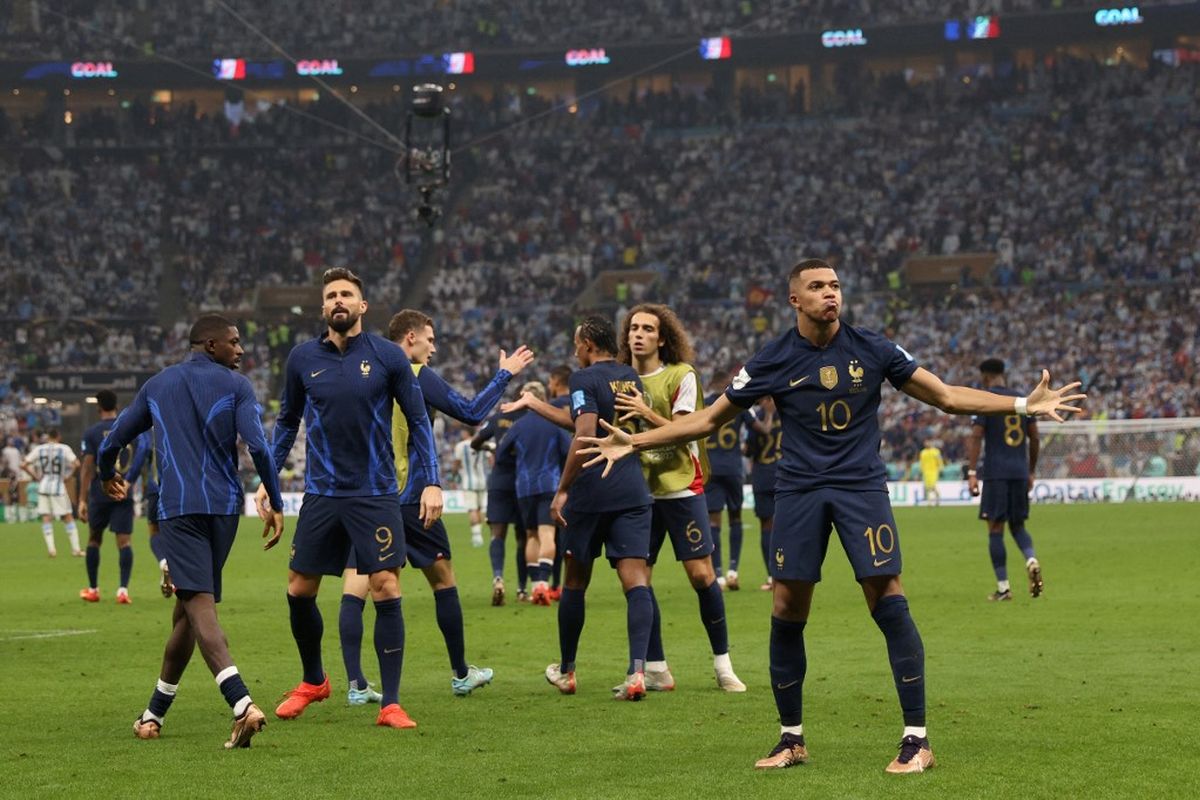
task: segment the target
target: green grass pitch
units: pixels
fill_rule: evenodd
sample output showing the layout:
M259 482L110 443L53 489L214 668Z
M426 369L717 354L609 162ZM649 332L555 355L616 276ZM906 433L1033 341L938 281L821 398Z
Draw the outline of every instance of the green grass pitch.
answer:
M348 708L337 637L338 581L328 579L320 602L325 621L324 661L335 685L334 697L287 724L269 714L280 695L300 677L284 599L287 545L262 553L255 521L246 521L226 571L222 619L236 662L271 722L249 751L225 752L229 712L197 653L158 742L135 741L130 727L152 690L169 622L142 526L135 534L134 606L116 606L116 545L104 542L99 605L80 602L84 563L70 557L59 525L59 558L48 560L36 524L0 526L0 672L4 679L0 733L0 797L333 797L390 795L401 797L734 797L1107 798L1200 796L1195 728L1200 692L1200 529L1196 505L1035 506L1030 524L1046 574L1046 596L1032 601L1024 590L1019 556L1009 541L1016 600L999 606L983 599L993 586L982 524L970 509L898 509L905 558L905 584L926 646L930 737L940 765L922 776L885 776L902 727L884 647L837 544L832 545L807 632L806 735L813 761L807 766L763 775L750 768L778 737L767 666L770 603L757 550L757 526L748 518L742 592L726 594L734 664L750 692L730 697L716 690L694 595L674 562L661 563L657 577L666 648L679 689L636 704L612 702L608 689L622 678L626 657L624 603L611 570L597 566L579 658L579 695L562 698L541 677L545 665L557 659L555 611L526 605L491 608L486 550L469 546L464 516L449 519L466 621L468 660L496 669L495 683L467 698L454 698L429 588L412 570L402 573L407 639L401 701L421 727L399 732L373 727L375 707ZM376 677L369 610L364 655L368 676Z

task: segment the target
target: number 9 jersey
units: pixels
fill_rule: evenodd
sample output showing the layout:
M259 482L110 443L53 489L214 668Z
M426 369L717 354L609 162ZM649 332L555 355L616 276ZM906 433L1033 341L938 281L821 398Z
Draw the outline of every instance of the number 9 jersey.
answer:
M832 341L824 348L813 345L793 327L760 350L735 377L725 394L733 404L747 409L763 396L773 395L782 424L782 458L778 461L776 491L805 490L826 487L865 490L886 490L886 471L879 453L881 438L877 415L884 379L899 389L919 367L909 353L882 335L842 323Z

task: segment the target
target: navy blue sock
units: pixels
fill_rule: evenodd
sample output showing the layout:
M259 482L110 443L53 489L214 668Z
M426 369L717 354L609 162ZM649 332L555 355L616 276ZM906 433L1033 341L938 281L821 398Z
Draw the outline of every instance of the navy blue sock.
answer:
M924 727L926 718L924 664L925 657L922 640L910 614L907 599L901 595L892 595L878 599L872 615L885 637L890 662L906 726Z
M531 563L526 562L526 573L531 583L535 584L542 579L540 566L537 562Z
M769 558L771 534L772 528L764 523L760 535L760 545L764 566L766 567L768 575L770 574L770 563Z
M315 597L295 597L289 594L288 599L291 627L301 658L304 682L315 685L324 684L325 676L321 656L321 641L323 634L323 621Z
M993 568L998 581L1007 580L1006 555L1006 550L1002 531L1001 533L995 534L989 533L989 552Z
M646 654L646 661L666 661L661 634L661 618L659 606L653 588L648 586L652 608L652 621Z
M242 678L234 666L221 671L217 677L225 676L219 683L220 691L230 708L236 710L239 701L249 697L249 692ZM232 674L225 674L232 670Z
M1026 559L1035 558L1035 552L1033 542L1031 536L1022 524L1021 526L1011 530L1012 535L1019 548Z
M457 587L450 587L434 592L437 622L444 639L452 668L459 679L467 676L468 666L465 657L465 640L463 614Z
M552 571L553 563L551 559L539 559L538 565L539 573L539 580L546 582L550 580Z
M625 593L627 604L627 625L630 659L627 674L644 671L649 639L654 615L649 587L637 585Z
M728 567L730 571L737 571L740 560L740 554L742 549L744 536L742 523L740 519L731 519L729 526L730 533Z
M769 653L772 687L781 725L794 726L802 724L802 708L803 685L807 668L806 654L803 634L806 622L794 622L772 616Z
M403 660L405 633L401 599L397 598L375 602L376 616L374 631L374 643L380 666L381 698L381 708L399 702L399 689Z
M367 688L367 681L361 667L361 651L364 629L363 618L366 600L351 594L342 594L339 615L339 633L342 655L348 682L351 688L362 690Z
M130 580L133 564L133 551L131 546L118 549L119 563L119 586L127 588Z
M98 572L100 560L100 550L98 545L88 544L86 548L85 564L89 583L89 588L94 588L98 587Z
M149 537L149 546L157 562L166 558L165 548L163 546L158 535L157 534Z
M710 526L712 538L714 543L714 549L712 555L712 559L715 571L718 576L722 574L722 557L721 534L721 526L719 524Z
M560 643L560 669L565 673L574 671L578 644L585 621L585 595L584 590L564 588L560 599L558 611L558 624Z
M561 531L556 527L555 536L555 543L556 545L555 556L552 569L552 577L551 584L553 588L557 588L561 586L561 582L563 559L563 553L561 543Z
M160 680L153 693L148 704L148 710L154 715L160 718L164 717L168 711L176 696L174 691L167 693L161 690L164 682Z
M699 602L700 614L710 641L710 645L714 655L720 655L728 652L729 648L724 598L719 586L715 580L705 588L696 590Z
M505 552L505 540L501 538L492 538L489 547L489 554L494 578L502 577L503 573Z

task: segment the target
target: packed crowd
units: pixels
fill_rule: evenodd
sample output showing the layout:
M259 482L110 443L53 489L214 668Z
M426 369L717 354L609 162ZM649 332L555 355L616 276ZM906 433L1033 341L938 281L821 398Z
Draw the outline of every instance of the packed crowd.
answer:
M402 13L388 0L280 0L257 4L208 0L17 0L0 11L0 49L16 58L70 57L83 52L110 57L162 54L183 58L277 56L273 48L253 27L290 52L305 54L319 42L322 55L371 55L478 48L546 46L684 39L738 33L808 32L843 26L894 25L993 14L1024 14L1095 5L1085 0L854 0L739 0L732 2L669 0L627 0L617 3L588 0L421 0L404 4Z
M644 298L672 303L689 325L705 369L733 367L790 321L781 274L799 253L829 258L845 277L850 319L885 331L949 380L971 382L979 357L998 354L1013 363L1014 384L1029 385L1039 364L1090 385L1092 412L1115 417L1200 415L1196 322L1199 192L1192 177L1199 146L1196 67L1136 69L1065 60L1033 69L955 76L913 87L891 76L866 79L834 107L806 117L751 96L723 104L717 97L670 94L605 99L513 129L514 120L547 108L546 98L459 99L465 142L443 223L427 236L411 217L412 197L393 173L392 153L337 137L305 148L279 146L312 123L272 107L236 124L186 111L130 110L124 119L98 117L86 124L187 145L183 150L50 162L0 162L6 214L0 217L0 298L10 323L0 341L0 361L14 369L157 367L181 356L185 323L161 323L157 299L165 279L176 284L189 309L251 309L256 287L314 282L326 266L349 265L363 275L377 307L401 306L420 266L432 267L426 307L439 322L438 369L464 388L481 385L493 373L498 349L529 343L548 366L570 359L570 336L581 293L606 269L638 271L616 294L598 293L584 303L616 313ZM247 370L264 398L274 396L283 356L315 327L305 316L269 320L242 318ZM950 296L897 287L908 255L997 252L997 267L981 286L965 280ZM889 454L909 458L926 438L961 441L949 422L897 396L887 404ZM9 124L9 135L26 137L33 128ZM1000 352L1014 338L1028 347ZM384 118L398 105L373 109Z

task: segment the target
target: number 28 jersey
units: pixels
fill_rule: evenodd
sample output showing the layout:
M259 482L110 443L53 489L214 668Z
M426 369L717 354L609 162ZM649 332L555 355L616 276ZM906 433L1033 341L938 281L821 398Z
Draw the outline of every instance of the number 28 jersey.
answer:
M782 457L778 463L776 491L805 490L825 487L886 491L886 472L879 452L881 437L877 415L884 379L899 389L919 367L906 350L879 334L842 323L830 344L822 348L811 344L794 327L764 347L740 370L725 394L735 405L746 409L763 396L773 395L782 424Z

